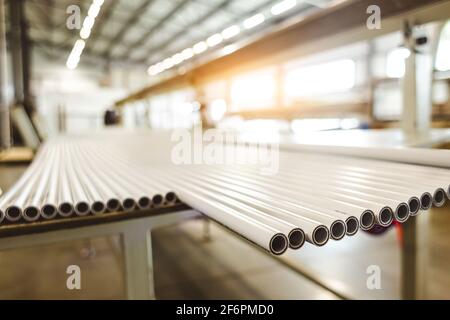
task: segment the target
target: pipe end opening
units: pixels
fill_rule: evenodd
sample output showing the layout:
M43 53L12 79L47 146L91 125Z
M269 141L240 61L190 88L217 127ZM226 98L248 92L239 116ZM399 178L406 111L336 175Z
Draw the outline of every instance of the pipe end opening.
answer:
M427 192L423 194L422 195L420 199L421 205L421 209L423 210L427 210L431 208L432 202L432 197L430 193Z
M346 224L342 221L338 220L338 221L333 222L330 228L330 230L331 238L335 240L339 240L343 238L345 236L346 232Z
M416 215L419 211L421 206L420 201L417 197L412 197L409 201L408 203L410 211L410 215Z
M388 226L392 223L394 216L391 208L387 207L385 207L380 211L379 216L379 221L380 225L384 226Z
M402 203L400 204L399 204L395 211L395 217L397 221L401 222L405 222L409 217L409 215L410 209L406 203Z
M295 229L291 231L288 236L289 243L289 247L292 249L298 249L303 246L303 245L305 241L305 233L300 229Z
M165 195L165 199L168 203L172 203L176 202L177 198L176 194L173 192L169 192Z
M355 217L350 217L346 219L346 234L349 236L351 236L357 233L359 227L359 223L357 218Z
M99 201L95 201L92 205L91 209L94 214L99 214L104 213L105 209L106 209L105 204Z
M80 202L76 204L75 209L76 213L81 216L86 215L90 212L90 209L88 203L84 202Z
M70 216L73 212L74 210L73 206L69 203L68 202L64 202L59 206L58 210L62 216Z
M286 251L288 247L288 241L285 235L281 234L276 234L271 238L269 246L272 253L276 255L280 255Z
M130 211L135 209L136 203L134 199L130 198L127 198L123 200L122 206L125 211Z
M373 227L373 226L375 223L375 216L373 212L369 210L366 210L361 214L360 221L361 228L364 230L368 230Z
M440 188L436 190L433 196L433 203L436 207L440 207L444 205L446 198L444 189Z
M152 197L152 201L154 205L160 205L162 204L164 199L163 199L162 195L158 194L157 194Z
M12 206L7 208L5 213L7 218L12 221L16 221L20 219L22 214L22 210L18 207L16 206Z
M40 213L38 208L34 206L30 206L26 208L25 209L23 213L26 220L31 221L37 220L39 217Z
M329 238L329 233L328 229L324 226L319 226L314 229L312 236L313 239L312 240L314 244L318 246L322 246L328 242Z
M121 205L119 200L117 199L109 199L106 204L107 208L109 212L115 212L120 210Z
M43 218L49 219L55 217L57 213L57 209L54 205L48 204L47 204L43 206L41 210Z
M149 197L143 196L145 197L141 197L138 201L138 205L140 209L146 209L150 207L151 205L151 199Z

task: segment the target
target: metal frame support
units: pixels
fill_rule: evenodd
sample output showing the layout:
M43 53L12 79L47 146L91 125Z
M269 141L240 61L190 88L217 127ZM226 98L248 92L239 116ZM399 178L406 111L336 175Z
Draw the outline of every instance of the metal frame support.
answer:
M194 210L186 210L177 212L126 220L98 225L79 227L47 232L0 238L0 250L4 250L25 247L36 246L86 238L91 238L116 234L121 234L122 238L125 262L125 271L127 294L127 299L137 299L142 300L155 299L153 264L151 233L152 230L159 227L176 223L186 219L197 217L198 213Z
M410 136L417 135L428 135L432 119L432 91L434 68L434 62L436 53L437 43L439 40L439 23L430 24L425 26L419 26L426 32L427 44L419 47L416 43L416 38L413 33L418 26L412 25L409 21L405 21L405 45L410 51L410 55L405 61L405 74L402 83L403 109L401 124L402 129L405 134Z
M428 228L429 224L429 216L433 213L433 209L430 209L431 212L419 215L403 224L403 245L401 253L401 298L406 300L419 299L427 299L427 292L426 277L429 258Z

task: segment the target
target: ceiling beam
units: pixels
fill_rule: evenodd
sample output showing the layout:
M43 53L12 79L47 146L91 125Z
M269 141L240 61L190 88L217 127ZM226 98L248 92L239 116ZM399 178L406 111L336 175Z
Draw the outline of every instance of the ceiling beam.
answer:
M121 41L126 34L131 28L133 26L137 23L140 17L145 13L147 9L155 0L147 0L140 5L129 17L123 24L121 28L111 41L109 43L101 55L104 56L109 57L111 56L111 52L116 45L121 42Z
M241 20L258 12L269 5L274 0L267 0L261 4L257 7L253 9L249 12L246 12L234 18L232 24L240 22ZM212 18L214 14L215 14L226 8L231 2L221 3L218 10L214 10L211 14L207 15L205 19L199 19L187 27L190 29L203 22L207 19ZM166 48L176 39L184 35L187 32L183 29L173 37L172 37L161 45L158 45L158 51L160 52ZM227 24L218 28L217 32L220 32L231 24ZM204 39L204 37L195 39L192 43L192 45ZM137 60L143 63L149 62L144 58ZM185 48L178 48L173 54L183 49ZM145 56L151 56L151 50ZM150 65L157 62L158 61L151 61ZM168 56L172 56L169 53Z
M127 45L127 49L122 56L122 58L125 57L129 56L129 55L133 49L134 50L138 48L144 44L146 39L147 39L155 32L159 29L178 12L182 9L189 3L193 0L183 0L177 5L159 21L151 28L132 44L128 46ZM185 31L185 29L182 30Z
M406 18L421 24L449 18L450 0L399 0L390 2L381 0L355 0L344 2L310 16L300 21L269 34L232 53L198 66L181 75L176 75L141 90L127 97L116 102L116 106L120 106L132 101L139 100L155 94L168 91L180 86L184 86L193 83L199 84L216 79L225 77L285 61L294 57L298 58L360 41L371 39L402 29ZM370 5L378 5L381 9L383 16L382 28L378 30L369 30L366 26L367 17L366 8Z
M172 43L179 39L181 37L185 35L186 31L195 27L208 19L212 18L213 16L230 5L233 1L234 0L222 0L218 5L214 7L196 20L184 28L182 29L169 39L163 43L159 45L158 46L158 50L162 51L163 50ZM153 48L150 48L150 51L144 56L148 56ZM144 61L142 58L142 63L147 61Z

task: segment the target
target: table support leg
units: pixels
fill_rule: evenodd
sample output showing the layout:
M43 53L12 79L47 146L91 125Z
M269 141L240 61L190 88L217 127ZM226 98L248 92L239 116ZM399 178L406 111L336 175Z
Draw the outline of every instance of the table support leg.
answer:
M151 229L143 228L142 226L134 225L134 227L127 228L122 234L123 238L125 262L127 293L127 298L131 300L142 300L155 299L153 272L153 258L152 254Z

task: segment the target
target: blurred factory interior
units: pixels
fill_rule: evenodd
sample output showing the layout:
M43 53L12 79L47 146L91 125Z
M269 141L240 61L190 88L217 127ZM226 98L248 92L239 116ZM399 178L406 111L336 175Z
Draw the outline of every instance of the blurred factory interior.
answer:
M6 192L27 168L41 142L60 135L94 134L108 127L134 130L167 131L201 125L269 138L275 136L305 144L375 147L415 147L448 149L450 145L450 0L43 0L0 0L0 193ZM450 208L448 203L440 208L433 208L401 225L395 224L378 232L359 232L353 237L318 248L308 244L301 249L276 258L266 253L222 226L198 217L156 229L152 232L155 296L162 299L450 299ZM39 244L33 233L8 224L0 224L0 299L120 299L128 297L125 252L118 235L106 235ZM82 290L67 290L67 265L79 265L83 273ZM373 290L366 285L370 267L376 265L382 272L381 287ZM11 237L19 237L21 245L15 248Z

